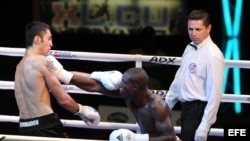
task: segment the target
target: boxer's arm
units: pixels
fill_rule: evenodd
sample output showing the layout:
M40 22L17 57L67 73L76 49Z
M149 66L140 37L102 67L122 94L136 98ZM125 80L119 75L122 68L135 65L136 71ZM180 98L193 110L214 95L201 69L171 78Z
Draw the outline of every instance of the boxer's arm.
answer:
M63 67L59 62L54 56L48 55L47 57L48 63L48 67L50 71L54 74L55 74L59 81L60 80L62 82L66 84L69 84L71 79L72 79L73 75L72 73L64 69Z
M119 94L118 88L121 80L122 75L120 72L116 71L98 72L94 72L90 74L87 73L74 71L70 72L64 69L63 68L63 67L54 56L49 55L47 56L48 62L48 67L51 72L56 75L57 79L66 84L70 83L75 85L84 90L91 92L98 92L106 95L112 97L120 97ZM99 84L101 83L102 85Z
M115 98L121 98L120 93L119 95L119 90L112 90L112 91L105 88L101 83L96 80L92 79L88 77L84 77L83 75L79 75L80 74L82 73L78 73L79 74L77 75L74 75L77 74L77 73L72 73L74 74L72 78L70 82L72 84L84 90L91 92L98 92L106 96L112 97Z
M159 140L172 141L176 139L176 135L175 133L174 126L172 123L171 115L171 111L170 109L163 99L159 98L157 98L154 103L150 104L153 105L151 110L151 114L155 121L155 130L160 131L161 131L161 135L154 137L150 137L150 139L155 140Z
M50 67L48 63L51 63L49 62L48 61L46 57L41 64L40 62L39 68L37 68L42 74L45 80L46 84L48 88L48 89L55 98L58 104L65 109L70 112L75 113L78 111L78 106L74 99L67 93L66 93L61 84L55 75L50 72L48 67Z
M57 101L59 105L78 116L88 125L90 126L97 125L100 121L100 116L98 112L93 107L85 105L84 106L76 102L69 94L65 92L61 84L55 76L55 75L50 72L48 66L49 68L48 64L43 66L47 66L47 68L45 67L43 67L42 72L45 78L47 86L48 86L49 90L50 90ZM47 63L51 63L48 61L47 59Z

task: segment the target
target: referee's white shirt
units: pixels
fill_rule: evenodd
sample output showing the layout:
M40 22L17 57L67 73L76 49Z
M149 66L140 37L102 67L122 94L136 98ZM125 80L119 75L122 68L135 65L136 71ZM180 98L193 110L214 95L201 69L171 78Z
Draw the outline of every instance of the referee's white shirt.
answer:
M209 35L207 38L198 45L197 44L197 49L193 47L194 43L192 42L188 45L186 47L182 55L182 59L181 64L178 70L166 96L165 100L172 109L175 104L179 101L184 102L198 100L204 101L208 102L204 112L204 115L201 123L199 127L207 131L208 131L211 125L216 121L216 117L222 96L223 75L225 66L224 57L221 51L216 44L212 41Z

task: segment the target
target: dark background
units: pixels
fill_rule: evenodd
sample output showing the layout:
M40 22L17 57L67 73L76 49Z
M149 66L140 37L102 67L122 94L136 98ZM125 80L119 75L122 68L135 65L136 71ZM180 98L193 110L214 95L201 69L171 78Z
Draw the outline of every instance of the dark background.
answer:
M92 34L80 33L76 34L70 33L65 34L53 34L54 50L61 50L80 51L89 52L116 53L128 54L132 50L136 48L142 48L142 45L145 40L142 36L134 35L129 36L123 35L114 35ZM1 34L0 47L24 47L24 27L28 22L32 21L32 0L27 0L21 1L17 0L13 1L9 0L1 0ZM224 28L222 20L222 9L220 0L213 1L209 0L198 1L194 0L187 0L185 4L188 12L195 8L205 8L211 14L213 26L211 34L212 39L223 49L222 44L228 39L224 37ZM185 30L184 29L183 34L174 36L158 36L153 46L147 53L153 55L158 49L169 56L181 56L185 46L189 41ZM242 114L234 114L233 103L222 103L218 115L218 119L214 126L216 128L223 128L223 125L228 124L250 124L249 104L242 104ZM134 63L130 62L126 63L115 63L93 62L84 61L60 60L66 69L71 70L76 70L88 72L91 72L95 70L106 70L117 69L124 72L128 67L133 67ZM145 68L153 79L159 80L161 85L156 89L167 89L173 79L177 66L157 65L152 65L154 66ZM249 27L247 26L249 18L249 11L246 6L249 5L249 1L244 1L242 20L241 33L240 38L241 60L249 60L248 50L249 46L247 39L249 38ZM92 105L98 109L98 105L126 106L122 100L112 99L102 96L71 94L79 102L88 105ZM14 96L13 90L0 90L0 115L18 115L18 111ZM21 58L19 57L0 56L0 80L14 81L14 76L15 66ZM73 138L108 139L108 136L111 130L98 130L71 128L67 128ZM249 69L241 69L241 82L242 94L249 94ZM16 134L17 128L17 124L0 122L0 134ZM70 113L69 113L57 105L57 104L52 97L54 109L59 113L61 118L66 119L79 119ZM227 93L233 93L231 88L233 84L232 78L228 79ZM212 140L223 140L219 137L208 137ZM179 110L180 106L178 105L173 109ZM232 5L235 1L231 0Z

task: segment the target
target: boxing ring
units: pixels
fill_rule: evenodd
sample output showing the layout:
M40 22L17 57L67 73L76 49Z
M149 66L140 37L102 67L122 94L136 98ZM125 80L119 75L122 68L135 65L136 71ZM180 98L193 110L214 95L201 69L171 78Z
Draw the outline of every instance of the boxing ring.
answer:
M180 65L181 61L181 57L167 56L154 56L137 54L137 55L124 54L104 53L76 52L78 51L51 50L48 55L52 55L59 59L63 59L82 60L89 61L112 62L135 62L135 67L143 67L141 62L147 62L168 65ZM139 128L137 124L120 123L106 122L101 122L96 126L88 126L81 120L72 120L60 119L65 127L82 128L103 130L108 129L113 130L121 128L125 128L134 131L138 131ZM242 95L223 94L221 102L230 103L238 102L248 104L250 103L250 96L241 94ZM21 57L23 56L25 49L23 48L18 48L0 47L0 55L6 56ZM0 134L0 139L9 140L38 140L36 141L50 140L50 138L42 137L32 137L24 136L8 135ZM244 60L225 60L226 67L231 68L235 67L244 68L250 68L250 61ZM63 88L69 93L82 94L103 95L99 93L85 91L73 85L63 85ZM0 115L0 122L6 122L19 123L19 117L17 116L4 115ZM14 90L14 81L0 81L0 89L5 90ZM212 128L209 133L209 136L214 136L223 137L224 133L223 129L217 128ZM160 95L164 98L168 90L152 90L154 94ZM174 128L176 133L180 135L180 127L176 126ZM79 140L77 139L66 139L69 141ZM98 141L96 140L87 140L90 141ZM58 139L53 138L54 141ZM159 61L153 61L157 59ZM64 140L60 138L59 140Z

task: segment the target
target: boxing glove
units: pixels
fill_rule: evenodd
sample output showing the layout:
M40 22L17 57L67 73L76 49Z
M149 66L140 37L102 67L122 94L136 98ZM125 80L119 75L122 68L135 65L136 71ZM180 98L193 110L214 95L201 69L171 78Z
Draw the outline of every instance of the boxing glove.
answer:
M94 126L98 124L99 124L100 120L100 116L97 110L92 107L88 106L84 105L86 106L84 106L78 103L79 109L80 110L76 113L74 114L77 115L89 126Z
M147 134L136 134L131 131L127 129L118 129L120 130L115 130L111 133L109 137L109 141L149 141L149 135Z
M58 79L60 81L66 84L69 84L73 76L73 74L72 73L67 71L63 69L63 67L55 57L51 55L48 55L47 58L49 66L50 72L51 70L53 74L54 73Z
M106 89L111 90L116 90L118 89L122 79L122 73L118 71L114 70L112 71L97 71L93 72L90 74L90 78L94 79L102 83L102 84Z

